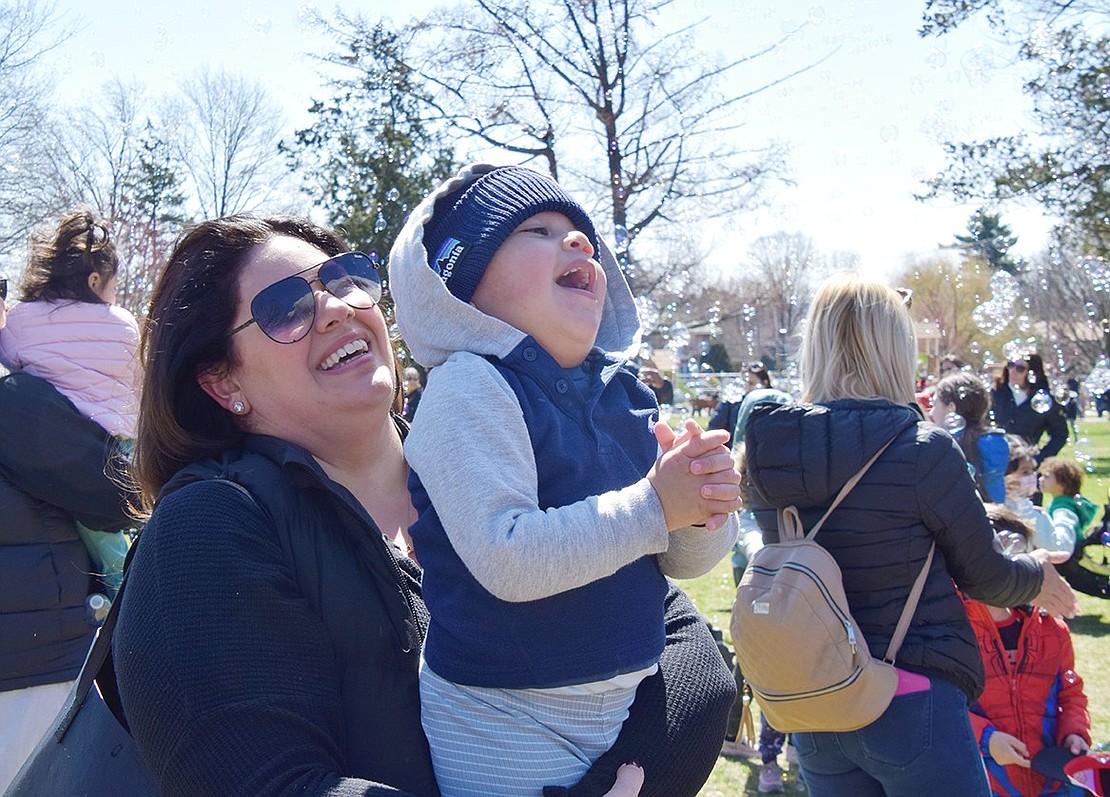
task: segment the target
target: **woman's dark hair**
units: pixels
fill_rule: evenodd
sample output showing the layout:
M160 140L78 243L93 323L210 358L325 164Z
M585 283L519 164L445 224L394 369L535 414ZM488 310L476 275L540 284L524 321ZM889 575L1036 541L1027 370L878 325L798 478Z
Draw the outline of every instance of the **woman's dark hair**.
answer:
M768 370L762 362L758 362L747 365L747 371L756 377L759 381L761 387L768 388L772 387L771 381Z
M978 376L968 372L958 371L941 379L935 386L934 397L936 401L954 405L956 413L964 419L964 428L957 441L967 461L974 467L977 483L983 495L989 495L982 480L982 468L978 445L979 437L989 428L987 420L990 407L990 396L986 386Z
M1009 459L1006 471L1006 476L1016 472L1021 463L1027 459L1035 468L1037 448L1018 435L1014 434L1006 434L1005 438L1009 448Z
M217 404L201 389L196 377L211 369L238 365L229 333L239 307L239 277L251 250L275 237L286 236L308 242L330 257L349 249L336 233L302 218L237 215L201 222L187 229L176 243L155 286L141 340L144 375L135 448L134 470L145 509L151 508L160 490L178 470L196 461L213 457L241 444L246 432L232 415ZM399 363L394 356L396 392L392 409L400 413L403 391Z
M939 358L938 362L940 371L944 372L944 364L949 363L953 366L950 370L960 370L964 368L966 364L962 358L954 354L945 354Z
M1012 358L1013 362L1023 361L1027 364L1026 393L1031 396L1041 389L1048 390L1049 384L1044 368L1044 362L1040 355L1033 352L1027 352ZM1001 385L1009 387L1009 367L1003 369Z
M29 261L20 285L21 301L74 301L92 303L105 303L89 286L89 275L99 274L102 285L112 279L118 271L119 260L106 223L99 219L90 211L82 210L63 216L54 230L32 234Z

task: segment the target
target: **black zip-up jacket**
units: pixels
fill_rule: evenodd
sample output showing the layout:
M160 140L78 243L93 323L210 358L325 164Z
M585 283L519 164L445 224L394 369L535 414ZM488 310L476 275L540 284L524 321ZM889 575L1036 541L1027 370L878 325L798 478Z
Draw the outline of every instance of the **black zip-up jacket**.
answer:
M873 657L882 658L913 583L924 564L931 542L936 541L936 551L921 599L896 662L907 670L950 680L973 700L983 688L984 676L977 645L957 590L991 605L1010 606L1026 603L1039 592L1043 574L1039 565L1025 554L1008 561L994 546L992 529L960 449L947 432L923 420L917 408L884 401L841 400L825 404L757 405L746 429L746 453L755 513L766 542L777 542L776 509L796 504L807 531L819 519L841 488L893 435L895 439L826 522L815 538L838 562L851 612L861 627Z
M437 795L419 715L418 674L420 646L428 625L416 566L387 543L371 517L346 489L331 480L305 450L272 437L250 436L243 450L185 468L163 491L140 540L130 568L113 646L120 692L130 728L165 795ZM668 646L660 663L664 674L644 681L620 740L571 795L601 794L610 786L617 764L637 758L658 775L648 795L695 795L714 765L735 687L708 630L685 597L674 589L668 601Z
M1046 458L1057 454L1067 442L1069 435L1066 416L1060 404L1053 399L1047 390L1041 389L1020 405L1016 404L1009 385L1003 384L991 390L991 407L994 418L994 424L1008 433L1020 436L1030 444L1040 447L1035 458L1038 464ZM1049 438L1041 445L1041 439L1047 433Z
M75 679L90 645L95 628L87 616L85 600L95 584L89 555L76 530L75 518L91 528L109 530L129 527L122 490L106 473L112 442L106 430L84 416L46 381L23 372L9 372L0 365L0 692Z

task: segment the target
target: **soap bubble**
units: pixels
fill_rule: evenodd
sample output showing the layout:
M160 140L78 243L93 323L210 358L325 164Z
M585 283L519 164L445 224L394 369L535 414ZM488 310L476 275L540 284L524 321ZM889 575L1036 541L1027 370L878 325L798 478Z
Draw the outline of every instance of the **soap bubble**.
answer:
M617 252L622 252L627 250L629 245L629 234L626 225L616 225L614 229L614 247Z
M944 427L950 434L954 436L962 432L966 426L966 421L963 416L958 413L953 411L946 414L944 418Z
M1009 321L1007 310L992 300L977 306L972 312L972 320L983 333L989 336L999 335L1005 328Z
M651 331L658 325L660 316L660 309L657 303L651 297L644 295L636 297L635 302L639 319L642 327L647 331Z
M742 400L745 394L744 384L736 380L730 380L722 386L720 397L722 401L733 403L737 403Z

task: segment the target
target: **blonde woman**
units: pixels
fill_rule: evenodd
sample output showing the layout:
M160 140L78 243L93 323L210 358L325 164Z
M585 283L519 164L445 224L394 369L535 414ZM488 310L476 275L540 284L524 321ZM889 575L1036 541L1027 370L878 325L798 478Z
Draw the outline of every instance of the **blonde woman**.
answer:
M916 345L907 294L856 276L835 276L821 286L810 309L801 349L802 401L797 404L756 406L748 425L746 450L753 508L767 542L777 541L776 509L796 504L807 529L816 522L845 482L887 442L893 441L825 524L817 539L839 563L849 604L874 657L883 656L913 582L935 541L936 550L924 591L898 658L899 686L891 705L874 723L856 732L800 733L792 735L811 797L858 797L990 794L968 715L968 705L982 690L984 677L977 647L957 590L994 605L1036 604L1057 615L1072 616L1076 608L1074 596L1049 562L1062 561L1062 555L1039 551L1007 560L993 545L993 531L959 448L950 435L924 419L913 398Z

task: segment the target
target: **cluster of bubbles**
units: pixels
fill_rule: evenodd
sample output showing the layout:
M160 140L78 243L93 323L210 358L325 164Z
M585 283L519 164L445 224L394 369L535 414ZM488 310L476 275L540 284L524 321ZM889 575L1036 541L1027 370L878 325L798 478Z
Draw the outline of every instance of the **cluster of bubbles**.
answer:
M722 316L721 302L717 300L706 312L706 328L707 334L711 337L718 337L721 333L721 328L720 323Z
M1103 293L1110 292L1110 263L1101 258L1095 257L1087 257L1079 264L1081 269L1086 273L1094 291Z
M1104 353L1099 358L1095 365L1086 377L1084 382L1090 395L1099 395L1110 387L1110 361Z
M980 330L990 337L1001 334L1014 318L1014 308L1021 298L1021 289L1016 277L1004 271L997 271L990 278L991 295L989 299L975 307L972 312L972 320ZM1025 323L1028 329L1028 316Z

